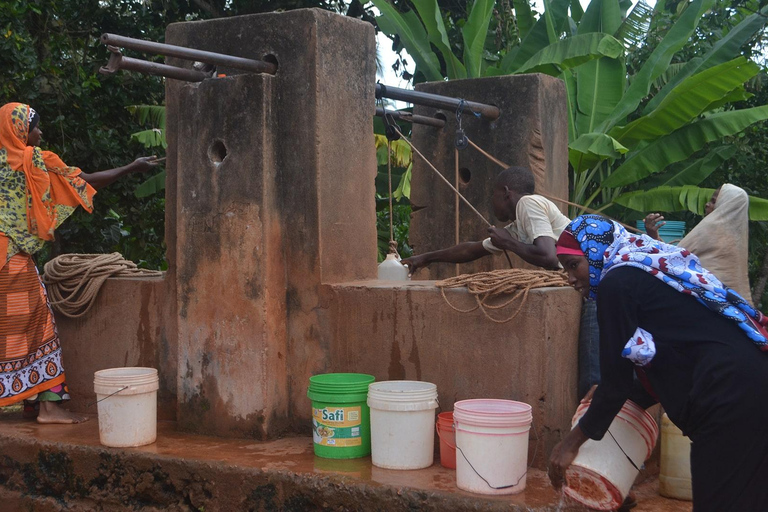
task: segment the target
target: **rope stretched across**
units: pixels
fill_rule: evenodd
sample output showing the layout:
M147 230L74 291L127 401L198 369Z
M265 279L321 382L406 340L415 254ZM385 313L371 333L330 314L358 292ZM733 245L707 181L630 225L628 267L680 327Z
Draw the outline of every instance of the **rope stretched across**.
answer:
M533 270L523 269L506 269L470 274L465 274L436 282L436 286L440 289L443 297L450 307L456 311L466 313L474 311L479 308L487 318L496 323L505 323L511 321L519 314L527 300L528 294L531 289L548 287L563 287L568 286L567 275L562 271ZM455 306L448 300L445 290L449 288L462 288L466 287L469 292L476 299L476 305L468 309L462 309ZM519 299L519 303L512 315L504 319L496 319L488 311L504 308ZM499 302L491 303L491 299L502 296L506 297Z
M121 254L116 252L109 254L66 254L58 256L45 264L42 280L45 285L51 305L58 311L70 318L77 318L86 314L92 306L101 287L109 277L162 277L162 272L137 268L136 264L123 258Z

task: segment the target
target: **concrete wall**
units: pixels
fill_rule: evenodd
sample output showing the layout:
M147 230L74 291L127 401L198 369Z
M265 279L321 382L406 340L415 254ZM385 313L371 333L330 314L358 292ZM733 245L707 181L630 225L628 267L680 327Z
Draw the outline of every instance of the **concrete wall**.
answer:
M139 366L157 368L160 382L158 394L158 418L166 420L174 419L176 410L176 344L174 339L169 339L164 331L166 324L162 315L163 296L166 283L163 278L112 278L105 282L92 309L85 315L77 319L70 319L60 314L56 314L56 323L62 346L67 382L72 400L67 406L75 411L96 413L96 405L87 406L94 402L93 381L95 371L109 368Z
M460 313L449 306L433 282L421 281L399 284L381 281L336 284L331 290L332 328L331 365L332 371L371 373L379 380L421 380L436 383L442 410L452 410L455 401L473 398L494 398L520 400L533 406L533 421L529 453L537 467L544 469L551 449L570 428L571 417L577 403L577 343L581 303L580 295L572 288L549 288L532 290L519 315L509 323L493 323L478 310L471 313ZM446 297L456 308L469 309L476 303L466 290L447 290ZM516 304L494 313L497 319L508 317L515 310ZM309 403L305 398L305 408L309 411Z
M538 191L563 199L568 199L567 121L565 89L562 81L546 75L532 74L417 84L417 90L496 105L502 112L496 121L477 118L466 109L462 116L462 125L466 135L482 149L509 165L528 167L534 172ZM413 211L409 237L417 254L455 245L455 195L420 158L414 156L411 200ZM460 167L466 181L460 179L458 189L489 222L495 222L490 201L494 179L503 168L470 147L460 151ZM451 183L455 183L454 135L457 128L455 112L444 112L447 121L443 130L414 124L412 141ZM487 225L462 202L459 208L461 242L481 240L487 236ZM474 262L460 265L460 273L471 273L509 267L506 258L502 255L483 258ZM434 264L417 274L418 279L441 279L456 275L456 266L452 264ZM429 107L415 106L414 114L433 116L439 111ZM514 255L515 267L532 268Z
M279 63L276 76L244 75L236 70L219 68L227 77L190 85L168 80L169 189L177 195L169 205L177 218L169 219L168 229L177 232L168 253L178 286L168 294L179 340L179 423L184 428L206 433L263 437L277 434L298 424L296 403L305 393L308 377L325 369L329 358L328 311L320 306L322 284L374 277L376 246L374 187L376 164L372 132L375 74L375 43L372 25L315 9L170 25L165 38L168 43L258 59L268 55ZM227 159L213 168L207 151L219 139L229 148ZM170 64L190 67L191 63L169 58Z

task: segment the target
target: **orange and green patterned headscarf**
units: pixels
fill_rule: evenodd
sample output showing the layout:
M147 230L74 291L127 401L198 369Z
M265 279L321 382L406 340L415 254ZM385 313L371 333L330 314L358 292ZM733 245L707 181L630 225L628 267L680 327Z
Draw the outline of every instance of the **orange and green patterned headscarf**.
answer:
M80 169L68 166L54 153L27 145L30 125L35 113L30 106L19 103L9 103L0 107L0 197L0 268L4 265L7 256L20 251L31 253L42 246L43 242L53 239L54 231L76 207L83 206L88 212L92 211L92 198L96 191L80 177Z

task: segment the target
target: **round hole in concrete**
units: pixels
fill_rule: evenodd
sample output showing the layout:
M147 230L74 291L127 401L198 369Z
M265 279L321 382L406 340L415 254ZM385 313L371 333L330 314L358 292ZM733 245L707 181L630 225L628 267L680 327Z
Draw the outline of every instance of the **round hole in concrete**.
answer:
M439 119L445 122L447 121L447 117L446 114L441 111L437 111L434 116L437 119Z
M459 176L461 183L465 184L465 185L469 183L471 179L471 171L467 168L460 168L459 171Z
M262 57L262 61L268 62L275 65L276 69L276 73L278 68L279 70L279 64L278 60L276 56L272 54L267 54Z
M208 151L208 156L211 162L215 164L220 164L227 156L227 150L226 146L222 140L216 139L210 144Z

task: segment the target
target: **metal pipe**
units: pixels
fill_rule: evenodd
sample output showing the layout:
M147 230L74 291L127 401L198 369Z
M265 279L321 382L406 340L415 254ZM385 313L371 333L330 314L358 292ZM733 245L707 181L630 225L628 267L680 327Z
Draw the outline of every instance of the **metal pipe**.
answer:
M111 55L107 65L100 68L99 72L103 74L112 74L120 70L127 70L193 82L199 82L211 76L199 71L172 66L123 56L117 47L109 46Z
M386 115L391 115L394 119L417 124L421 124L431 126L438 128L443 128L445 124L445 120L437 117L430 117L411 114L411 113L393 110L386 110ZM380 107L376 107L376 115L380 117L384 117L384 109Z
M463 100L456 98L416 91L376 84L375 95L377 99L384 98L388 98L431 107L448 109L455 111L461 106L466 110L479 113L485 118L489 120L494 120L498 118L500 114L500 110L495 106Z
M257 73L266 73L274 75L278 69L274 63L222 54L201 50L137 39L113 34L105 33L99 38L103 44L126 48L144 52L158 54L193 61L197 61L240 69Z

